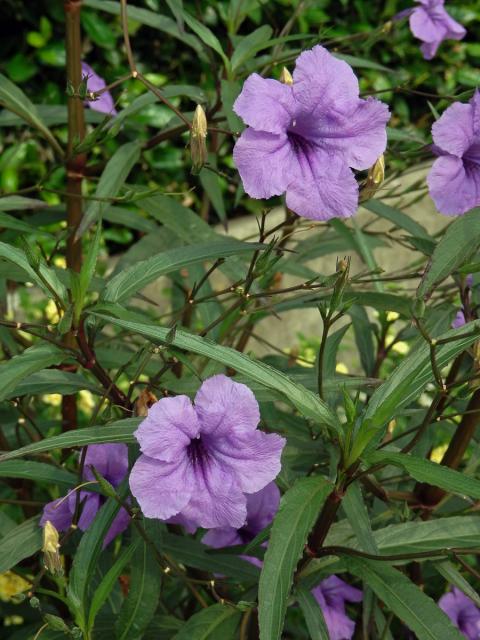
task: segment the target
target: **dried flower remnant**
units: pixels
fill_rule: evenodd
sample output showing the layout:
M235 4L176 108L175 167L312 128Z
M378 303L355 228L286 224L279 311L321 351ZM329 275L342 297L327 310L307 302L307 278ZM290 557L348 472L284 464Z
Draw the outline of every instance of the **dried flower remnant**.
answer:
M368 172L367 178L360 192L360 201L365 201L373 197L384 180L385 176L385 162L384 155L382 154Z
M46 520L43 530L43 544L42 548L44 567L53 575L59 576L63 575L63 568L59 551L60 547L59 538L59 533L53 524L48 520Z
M234 160L240 174L246 193L253 198L262 199L286 193L286 206L299 215L311 219L320 220L353 216L358 206L358 184L351 169L365 170L370 168L386 148L386 124L390 116L386 105L375 99L360 99L358 81L349 65L333 56L323 47L317 46L299 55L293 75L293 84L263 78L254 72L246 81L234 105L234 110L248 126L237 141L234 150Z
M267 434L257 429L260 416L258 404L251 390L245 385L234 382L224 375L217 375L205 380L196 395L194 406L186 395L161 399L150 408L147 416L134 434L141 446L142 454L133 467L130 477L130 487L146 517L164 520L179 516L191 525L207 528L224 527L241 528L247 516L247 495L259 491L275 478L281 469L280 458L285 440L276 434Z
M472 98L467 104L456 102L451 105L433 125L432 134L434 144L432 150L438 156L433 165L427 179L430 194L438 210L443 214L449 216L463 214L475 207L480 205L480 91L477 90Z

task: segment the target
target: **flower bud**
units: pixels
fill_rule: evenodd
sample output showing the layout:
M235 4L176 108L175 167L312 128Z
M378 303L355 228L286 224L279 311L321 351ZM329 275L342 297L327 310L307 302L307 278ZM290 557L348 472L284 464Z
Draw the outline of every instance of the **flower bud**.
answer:
M285 65L282 69L279 80L283 83L287 85L293 85L293 77Z
M377 190L384 180L385 174L385 162L383 154L382 154L370 169L366 180L360 194L361 201L365 201L373 197Z
M52 523L47 519L43 531L43 545L42 550L44 555L43 559L45 568L51 573L59 576L63 575L63 569L59 551L60 546L59 541L59 536L58 532Z
M190 145L192 164L192 173L198 174L206 162L208 156L206 144L207 128L207 121L205 113L201 105L197 105L194 115L190 135Z

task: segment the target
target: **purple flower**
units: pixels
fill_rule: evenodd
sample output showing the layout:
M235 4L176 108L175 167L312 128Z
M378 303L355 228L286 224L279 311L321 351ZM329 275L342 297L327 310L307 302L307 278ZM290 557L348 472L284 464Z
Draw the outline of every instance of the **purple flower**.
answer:
M345 609L345 602L360 602L362 599L362 591L349 585L345 582L336 576L332 575L320 583L312 592L322 610L323 614L330 638L330 640L350 640L354 634L355 624L347 615Z
M455 626L462 632L464 636L470 640L480 640L480 610L473 602L473 601L457 588L453 587L452 591L442 596L438 603L439 607L443 610L452 621Z
M99 96L97 100L89 100L85 101L85 105L90 107L92 110L111 115L116 115L117 111L115 107L113 99L109 91L106 91ZM96 74L92 68L86 63L82 61L82 75L87 77L87 90L90 92L96 92L105 88L106 84L103 78Z
M128 474L128 447L124 444L101 444L88 446L83 473L84 481L96 480L91 467L92 467L116 488ZM77 502L76 492L72 492L67 497L55 500L45 505L40 523L43 527L48 519L59 531L65 531L71 526ZM79 528L84 531L91 525L97 512L106 499L98 493L86 491L80 491L81 513L78 523ZM128 527L130 518L126 510L121 508L114 519L104 541L104 547L120 533Z
M420 5L411 11L409 20L410 28L414 36L423 42L421 49L424 58L428 60L432 59L435 55L442 41L447 39L460 40L465 36L466 32L465 28L460 24L451 18L444 7L444 0L416 0Z
M433 151L439 156L435 161L427 179L430 194L438 210L445 215L455 215L462 214L480 204L480 93L478 89L468 104L456 102L446 109L440 118L433 124L432 133L434 144Z
M457 313L454 319L451 324L451 327L455 329L461 327L465 325L466 321L463 309L460 309Z
M227 527L216 528L212 529L206 533L202 540L203 543L214 548L221 548L231 546L248 544L264 529L271 523L278 509L280 500L280 493L276 484L271 482L258 492L247 496L247 513L245 522L241 528ZM241 556L245 559L251 562L257 566L261 566L262 562L258 558L249 556Z
M358 80L348 64L335 58L324 47L317 46L299 56L293 74L293 85L285 84L253 74L247 79L234 105L234 110L248 126L234 146L234 159L246 192L255 199L268 198L286 193L286 205L300 216L318 220L352 216L358 208L358 185L351 168L362 170L371 167L386 148L386 124L389 118L388 106L374 99L360 100Z
M166 520L179 514L193 525L206 528L227 527L242 528L247 515L247 494L258 492L276 477L281 468L280 459L285 440L276 434L266 434L256 429L260 418L258 404L251 390L223 375L216 375L206 380L197 392L194 406L186 395L161 399L150 408L147 418L141 423L135 434L143 453L133 467L130 478L130 487L146 517Z

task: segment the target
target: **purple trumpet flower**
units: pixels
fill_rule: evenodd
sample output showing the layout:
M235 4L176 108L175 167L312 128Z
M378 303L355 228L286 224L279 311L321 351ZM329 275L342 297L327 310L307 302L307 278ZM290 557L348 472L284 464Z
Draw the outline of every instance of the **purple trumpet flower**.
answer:
M85 481L95 480L91 466L112 485L117 488L128 473L128 447L124 444L100 444L89 446L86 453L83 475ZM58 499L46 504L40 522L40 526L44 526L47 520L51 522L58 531L66 531L71 526L77 502L76 492L72 492L67 497ZM104 497L97 493L86 491L80 491L81 513L77 526L84 532L92 523L97 512L105 501ZM126 510L121 508L115 517L102 545L106 547L115 537L126 529L129 525L130 517Z
M253 198L262 199L286 193L286 206L299 215L310 219L323 220L353 216L358 207L358 184L351 169L365 170L373 165L386 148L386 124L390 116L386 105L375 99L360 99L358 81L349 64L334 57L324 47L316 46L298 56L293 76L293 84L285 84L273 79L265 79L254 73L246 81L234 105L234 110L248 126L237 141L234 150L234 160L240 174L246 193Z
M438 602L439 607L444 611L454 624L468 640L480 640L480 609L475 605L473 601L457 588L453 587L452 591L443 595Z
M350 640L353 636L355 625L354 621L347 616L345 609L345 602L360 602L363 596L362 591L349 585L345 582L336 576L332 575L321 582L312 592L322 610L330 638L330 640Z
M97 100L86 100L84 104L93 110L110 115L116 115L117 113L112 96L108 90L99 96ZM98 75L87 63L82 62L82 75L87 78L87 92L96 92L105 88L106 84L103 78Z
M196 395L194 406L187 396L164 398L154 404L135 433L143 455L136 461L130 476L130 487L146 517L167 520L178 515L191 526L207 528L226 527L242 528L247 516L247 495L260 491L277 476L281 468L280 459L285 440L276 434L267 434L257 429L260 416L258 404L251 390L245 385L237 383L223 375L217 375L205 380Z
M462 214L475 207L480 205L480 91L477 90L471 100L467 104L456 102L451 105L433 125L432 134L434 144L433 151L438 156L433 165L427 179L430 195L439 211L447 216Z
M414 0L420 4L409 12L409 23L411 31L415 37L422 41L421 50L425 59L429 60L434 57L441 43L446 39L461 40L466 34L465 28L451 17L444 8L444 0Z

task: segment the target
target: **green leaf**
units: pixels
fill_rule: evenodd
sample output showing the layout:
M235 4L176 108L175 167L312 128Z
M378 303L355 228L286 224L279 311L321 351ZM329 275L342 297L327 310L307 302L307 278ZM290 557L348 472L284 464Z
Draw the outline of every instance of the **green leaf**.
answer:
M129 563L139 543L138 539L128 546L115 561L108 571L103 577L100 583L94 592L88 614L87 628L90 630L93 628L94 622L97 615L109 596L124 567Z
M463 496L469 496L476 499L480 499L480 481L472 477L426 459L417 457L409 454L397 453L384 449L367 454L366 461L368 465L383 464L390 464L402 468L411 476L419 482L424 482L434 486L438 486L446 491Z
M92 241L89 244L87 252L81 268L79 279L81 301L83 299L87 292L95 271L100 245L102 228L101 221L97 226L95 234Z
M394 74L396 72L391 69L367 59L361 58L355 56L344 54L336 53L336 52L332 54L337 58L346 62L352 67L372 69L379 71L386 72L390 74Z
M371 554L378 554L378 548L372 530L369 515L363 499L361 490L357 482L350 485L342 501L342 507L346 514L349 522L356 536L362 550Z
M97 567L98 559L101 553L104 539L120 507L115 499L109 498L97 513L94 520L82 537L77 549L69 576L67 592L69 600L74 611L77 624L85 631L87 626L88 606L88 591Z
M269 40L273 32L272 28L268 25L263 25L241 39L239 43L235 49L231 58L232 71L236 71L243 63L254 57L257 51L257 47L261 46Z
M221 56L222 59L226 68L229 69L230 65L230 62L224 52L220 42L211 30L187 12L185 11L181 13L186 23L205 44Z
M356 437L356 448L358 456L364 450L365 446L381 433L381 428L419 396L426 384L434 380L431 362L429 346L423 341L417 343L411 351L394 370L383 384L377 388L370 398L360 431ZM474 321L463 327L451 330L437 337L437 340L459 336L457 340L439 346L436 351L436 361L440 369L448 363L477 339L474 335L461 338L462 335L480 330L480 321Z
M227 216L221 186L221 179L216 173L207 168L203 168L199 173L199 177L201 184L209 199L219 219L226 225ZM214 159L211 153L210 155L210 164L214 164L211 160L215 160Z
M72 432L67 432L25 446L13 451L8 452L0 456L0 462L7 460L19 458L28 455L32 455L55 449L59 449L75 447L80 447L91 444L99 444L115 442L122 442L131 444L136 442L133 434L142 419L140 418L129 418L118 421L106 425L83 428Z
M5 572L15 566L20 562L38 552L42 545L42 530L39 524L39 516L24 521L19 525L9 530L0 540L0 574Z
M289 594L291 588L294 570L302 554L309 533L312 528L325 501L333 486L322 477L301 478L282 498L279 511L274 519L269 543L265 556L259 584L259 623L261 640L279 640L282 632Z
M407 625L416 635L419 640L462 640L463 636L453 625L447 616L424 592L399 571L383 562L349 557L348 566L349 571L363 580L395 615Z
M277 390L292 402L296 408L306 416L318 423L324 423L332 428L337 429L337 420L326 404L315 394L304 387L294 382L283 373L263 363L251 359L246 355L231 348L219 345L205 338L178 329L170 341L171 345L175 346L222 363L269 388ZM143 335L153 341L163 343L170 337L171 330L156 325L110 317L99 313L94 313L95 316L138 334Z
M159 277L166 274L197 263L238 254L251 252L267 246L256 243L244 243L233 239L215 243L201 243L190 246L173 249L134 264L117 274L107 283L102 296L104 300L112 302L120 302L128 298Z
M63 156L63 151L53 134L43 122L39 116L35 107L22 90L15 85L4 75L0 73L0 105L15 114L42 134L60 156Z
M0 364L0 401L6 399L22 380L31 374L47 367L60 364L66 355L57 347L48 343L43 343L27 348L25 351L9 360Z
M31 461L15 460L17 461L8 461L0 463L0 477L9 478L20 478L34 481L35 482L43 482L70 487L74 486L77 481L77 477L66 470L49 464Z
M296 588L296 596L304 617L311 640L329 640L330 636L325 622L321 608L315 598L309 590L302 587Z
M116 628L116 640L138 640L143 636L143 632L149 624L156 610L160 596L161 580L161 574L157 564L152 562L150 548L142 538L135 550L130 577L129 591L120 611Z
M469 260L480 244L480 209L476 208L458 218L450 224L436 247L416 293L418 298L424 297L438 284Z
M196 37L179 30L177 23L170 18L153 11L133 6L128 4L128 18L139 23L148 27L162 31L186 43L199 53L202 48L200 43ZM120 3L110 0L84 0L83 5L119 16L120 14Z
M390 206L379 200L373 199L361 204L361 206L383 218L388 220L398 227L406 231L411 235L431 241L431 237L427 230L421 225L403 212Z
M36 227L5 213L0 211L0 228L11 229L17 231L21 233L31 233L43 235L47 235L51 237L50 233L41 230ZM0 203L1 205L1 198Z
M75 236L79 237L96 221L101 217L103 210L107 208L110 204L109 199L116 197L118 193L124 184L131 170L139 159L141 146L139 142L129 142L119 147L108 161L98 183L94 196L95 198L99 198L102 200L91 200L82 219Z
M187 566L206 571L228 576L243 581L256 582L258 579L259 572L257 567L237 556L232 553L215 551L200 542L189 537L174 535L175 534L164 533L162 540L162 548L163 552L170 554L178 561Z
M44 369L25 378L12 390L6 395L6 399L24 396L25 395L36 395L54 393L65 395L73 394L83 390L87 390L98 395L104 393L101 389L80 374L64 371L57 369Z
M174 636L174 640L225 640L236 637L235 633L241 618L241 612L237 609L229 605L220 604L216 604L197 613L190 618L178 633Z
M480 607L480 596L454 565L449 560L442 560L444 561L435 562L434 565L435 569L442 575L449 584L452 584L457 587L479 607Z
M242 88L240 82L223 79L221 81L221 95L223 107L223 111L227 120L229 127L232 132L241 132L244 128L243 122L233 110L233 105Z
M61 300L67 300L67 295L66 290L64 286L57 276L54 270L48 267L40 260L38 269L39 275L30 264L24 252L17 248L5 243L0 242L0 258L12 263L27 272L31 280L37 284L47 295L48 297L52 297L52 290L56 293Z
M11 211L35 209L40 209L48 207L48 203L44 201L16 195L0 196L0 211Z

